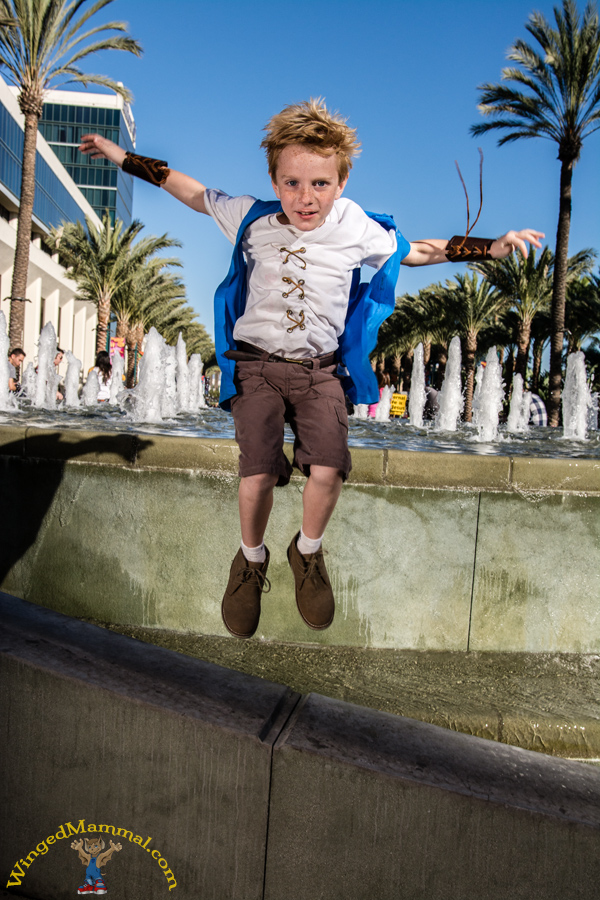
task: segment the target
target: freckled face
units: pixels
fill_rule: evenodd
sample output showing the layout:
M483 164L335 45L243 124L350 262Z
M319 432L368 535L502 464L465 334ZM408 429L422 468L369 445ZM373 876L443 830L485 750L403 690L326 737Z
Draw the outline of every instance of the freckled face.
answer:
M341 196L348 178L340 182L336 155L322 156L300 146L292 145L284 148L280 155L277 163L276 176L272 183L274 191L282 206L283 214L278 217L283 224L290 224L302 231L311 231L321 226L332 209L335 200Z

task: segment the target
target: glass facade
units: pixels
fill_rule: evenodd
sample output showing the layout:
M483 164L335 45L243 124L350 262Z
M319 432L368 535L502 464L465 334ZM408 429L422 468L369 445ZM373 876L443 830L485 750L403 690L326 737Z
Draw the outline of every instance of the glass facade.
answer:
M133 179L107 160L90 158L77 151L83 135L92 131L111 140L130 152L134 149L122 110L115 109L52 103L45 103L40 121L39 130L100 218L108 209L113 225L116 218L121 218L127 227L132 221Z
M82 211L76 201L38 152L36 160L36 186L33 215L47 227L57 226L66 221L74 222L82 218ZM0 104L0 182L19 200L21 187L22 158L24 135L19 125L1 102Z

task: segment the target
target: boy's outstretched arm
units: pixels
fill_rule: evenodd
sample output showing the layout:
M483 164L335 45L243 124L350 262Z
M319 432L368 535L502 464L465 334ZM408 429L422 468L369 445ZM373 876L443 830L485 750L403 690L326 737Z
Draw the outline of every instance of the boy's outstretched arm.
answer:
M166 180L160 186L166 191L191 208L202 213L209 214L204 204L205 186L196 180L184 174L171 169L165 169L168 173ZM82 137L82 141L79 150L83 153L94 158L106 158L122 168L127 154L125 150L113 142L97 134L87 134Z
M526 258L528 254L527 243L541 249L540 238L546 237L544 233L530 229L524 229L519 232L512 230L501 237L491 242L487 254L488 259L501 259L507 257L518 248ZM409 254L402 260L402 264L413 267L448 262L449 258L447 252L449 241L445 239L431 239L411 242Z

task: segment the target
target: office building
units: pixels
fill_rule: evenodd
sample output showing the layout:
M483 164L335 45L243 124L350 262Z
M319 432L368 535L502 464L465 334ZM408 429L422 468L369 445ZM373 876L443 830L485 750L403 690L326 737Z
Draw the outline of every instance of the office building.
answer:
M93 132L106 137L131 152L135 147L135 125L130 107L118 95L93 93L86 91L51 90L46 93L39 130L73 180L101 219L107 209L114 225L115 218L121 219L127 226L132 222L133 178L107 160L91 158L80 153L78 149L83 134Z
M36 185L25 309L24 349L27 355L26 362L36 361L40 329L50 320L53 324L61 347L74 353L82 362L85 372L94 363L97 314L94 304L76 299L77 287L44 244L43 237L54 226L60 226L63 222L81 220L88 216L98 228L101 223L95 212L41 135L37 136ZM0 78L0 309L5 315L8 324L10 316L10 300L20 193L24 122L14 91Z

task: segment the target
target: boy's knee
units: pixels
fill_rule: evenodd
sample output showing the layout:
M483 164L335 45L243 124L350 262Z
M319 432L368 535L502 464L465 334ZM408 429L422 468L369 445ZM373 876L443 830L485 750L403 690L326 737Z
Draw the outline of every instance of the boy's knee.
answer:
M278 475L270 473L260 473L252 475L240 477L240 488L244 490L249 490L258 493L262 493L267 492L274 488L278 480Z
M324 487L334 487L341 483L343 479L343 474L339 469L327 466L311 465L309 477L317 484Z

